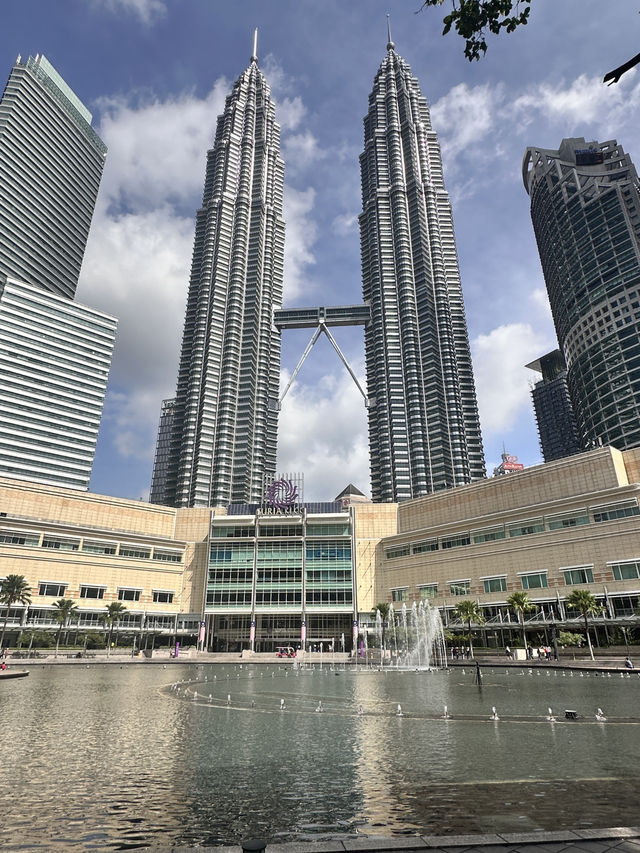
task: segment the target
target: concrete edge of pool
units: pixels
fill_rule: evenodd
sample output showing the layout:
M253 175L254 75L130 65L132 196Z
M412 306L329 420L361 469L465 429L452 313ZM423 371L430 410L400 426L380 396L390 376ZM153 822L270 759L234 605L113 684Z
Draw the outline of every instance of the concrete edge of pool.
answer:
M361 853L402 853L406 851L423 851L451 853L523 853L610 853L640 853L640 826L596 829L584 829L522 833L435 836L431 835L396 837L356 837L337 841L291 842L280 844L267 844L265 853L347 853L352 850ZM212 850L216 853L242 853L243 847L239 845L207 847L176 846L163 848L159 853L193 853Z

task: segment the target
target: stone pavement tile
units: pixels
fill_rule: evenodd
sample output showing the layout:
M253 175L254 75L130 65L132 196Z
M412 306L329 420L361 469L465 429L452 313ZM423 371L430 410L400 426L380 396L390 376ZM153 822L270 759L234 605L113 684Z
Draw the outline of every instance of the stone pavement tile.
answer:
M389 837L371 836L351 839L344 839L342 849L346 851L398 851L398 853L404 853L404 851L417 850L426 852L428 848L422 838L414 836L398 837ZM304 853L301 849L299 853Z
M610 849L616 853L639 853L640 849L640 839L637 839L626 839L618 843Z
M575 842L578 838L576 832L572 831L537 831L526 833L502 833L501 837L506 843L521 844L536 844L540 842L546 843L551 842Z
M338 841L318 841L316 842L285 842L278 844L268 844L265 853L344 853L345 848L342 842Z
M565 840L560 842L546 842L519 844L516 845L512 848L519 853L562 853L568 844Z
M615 844L615 838L636 837L640 834L637 827L612 827L606 828L577 829L574 831L577 836L581 838L613 839Z
M616 842L616 839L606 838L600 837L598 838L584 839L582 838L571 843L571 845L566 849L574 849L577 851L584 851L584 853L606 853L612 849Z
M461 847L465 848L474 847L479 847L483 848L487 845L495 844L500 845L504 843L502 837L496 834L476 834L472 835L422 836L429 847L437 847L448 850L454 847Z

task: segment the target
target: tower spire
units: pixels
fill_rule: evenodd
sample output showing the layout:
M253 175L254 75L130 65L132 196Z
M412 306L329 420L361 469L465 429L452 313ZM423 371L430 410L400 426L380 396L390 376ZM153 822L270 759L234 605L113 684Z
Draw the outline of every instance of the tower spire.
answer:
M251 58L251 62L256 62L256 64L258 60L257 51L258 29L257 26L254 31L253 45L253 49Z
M387 16L387 25L388 37L387 50L391 50L395 49L395 45L392 40L390 24L390 16L387 12L386 18Z

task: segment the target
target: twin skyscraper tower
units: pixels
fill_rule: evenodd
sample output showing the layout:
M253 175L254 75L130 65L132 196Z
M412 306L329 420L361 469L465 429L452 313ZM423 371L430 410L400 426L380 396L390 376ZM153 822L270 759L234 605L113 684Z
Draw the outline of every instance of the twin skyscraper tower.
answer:
M282 329L312 325L329 334L328 326L364 324L372 497L375 502L401 501L485 477L482 443L449 196L444 185L440 150L426 101L408 64L397 53L389 32L387 51L376 75L364 124L364 150L361 156L362 211L360 217L363 305L282 310L285 227L283 215L284 163L280 153L280 131L269 86L258 66L256 39L249 67L237 79L218 120L213 148L208 153L202 205L198 211L182 347L175 399L163 404L150 501L180 507L263 502L266 484L275 476Z

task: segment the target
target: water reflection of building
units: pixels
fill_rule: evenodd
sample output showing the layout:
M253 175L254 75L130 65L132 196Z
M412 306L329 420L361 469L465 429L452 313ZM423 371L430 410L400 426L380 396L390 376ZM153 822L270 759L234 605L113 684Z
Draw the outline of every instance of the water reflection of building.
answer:
M542 632L552 624L570 626L578 615L567 610L564 602L574 588L589 589L601 605L600 630L638 622L634 614L640 595L640 450L598 449L521 471L517 477L499 477L397 504L366 503L341 494L340 501L296 506L293 511L271 511L256 505L221 508L171 508L44 485L0 479L0 549L4 574L23 574L31 587L31 605L11 607L9 643L14 644L20 627L55 628L53 601L64 596L79 604L77 629L100 628L106 604L120 599L128 609L117 631L136 635L144 646L171 637L195 644L201 621L205 622L205 648L269 651L280 645L320 644L351 649L353 623L368 624L372 608L380 601L411 604L422 599L439 608L447 624L457 603L466 597L478 600L487 619L487 641L497 641L496 631L509 628L512 619L505 602L512 592L523 589L538 607L529 618Z

